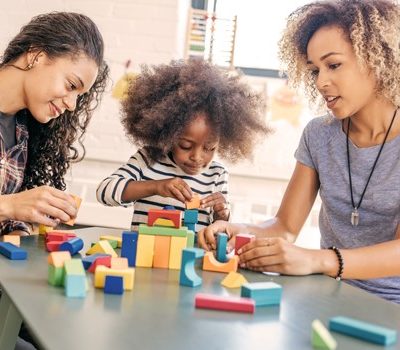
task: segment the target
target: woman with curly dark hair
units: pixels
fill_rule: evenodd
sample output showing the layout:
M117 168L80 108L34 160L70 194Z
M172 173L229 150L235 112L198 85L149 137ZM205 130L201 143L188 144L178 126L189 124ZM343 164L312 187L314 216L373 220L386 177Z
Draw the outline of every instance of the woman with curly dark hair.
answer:
M280 44L280 53L291 81L304 87L312 101L319 100L325 104L330 114L312 120L306 127L296 153L297 164L279 210L275 218L259 226L226 224L220 221L199 234L199 242L207 249L215 244L214 233L227 231L232 238L239 232L254 232L258 238L238 251L242 266L258 271L269 271L295 275L322 273L340 279L386 299L400 303L400 220L400 163L399 159L400 139L400 69L400 6L395 0L330 0L314 2L300 8L289 16L288 24ZM304 249L293 244L299 233L312 207L319 191L322 203L319 220L321 239L319 250Z
M79 159L77 148L73 144L77 139L80 144L93 111L96 107L104 90L109 70L103 59L104 46L102 37L96 25L87 17L76 13L56 12L36 16L20 30L19 34L9 43L0 61L0 184L1 191L0 202L0 234L17 233L29 233L29 228L22 222L32 222L54 227L58 222L65 222L76 216L77 210L73 197L65 193L65 184L63 178L71 162Z
M128 136L140 149L129 161L110 176L103 180L97 191L97 197L100 202L107 205L126 205L134 202L134 213L132 221L132 229L136 229L140 223L147 223L148 208L170 205L184 211L184 202L191 200L194 192L202 196L198 225L203 228L217 219L228 220L230 213L228 205L228 173L224 165L212 160L217 153L220 157L234 161L250 157L258 136L264 136L268 130L263 121L262 105L257 95L253 94L237 75L233 75L201 60L175 61L168 65L162 65L151 68L145 67L140 75L133 80L122 108L123 113L122 122Z

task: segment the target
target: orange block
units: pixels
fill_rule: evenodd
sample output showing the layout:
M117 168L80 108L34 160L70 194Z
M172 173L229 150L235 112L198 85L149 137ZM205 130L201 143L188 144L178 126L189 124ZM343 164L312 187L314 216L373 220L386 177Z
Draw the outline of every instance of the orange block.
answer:
M217 272L229 273L230 272L236 272L238 267L239 257L237 256L236 255L227 262L226 263L222 263L216 260L216 259L212 252L206 252L203 261L203 270Z
M75 195L71 195L73 194L70 195L74 198L78 211L79 210L82 200L81 198ZM64 223L67 225L73 226L75 222L76 218L74 218Z
M192 200L185 203L186 207L186 209L196 209L200 207L200 201L201 199L199 194L195 193L193 194Z
M49 264L54 266L57 267L63 267L65 262L66 261L71 260L71 255L69 251L55 251L57 252L52 252L48 255L48 259L47 259Z
M169 258L170 250L171 236L155 236L154 252L153 263L153 267L158 268L168 268L169 266Z

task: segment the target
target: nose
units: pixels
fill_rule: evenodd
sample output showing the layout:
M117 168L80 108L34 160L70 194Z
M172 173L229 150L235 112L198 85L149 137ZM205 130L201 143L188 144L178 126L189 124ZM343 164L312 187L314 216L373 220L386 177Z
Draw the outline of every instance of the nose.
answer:
M202 151L200 147L197 147L191 152L190 157L190 158L193 162L200 163L203 157L203 155Z
M70 93L63 98L63 103L68 110L72 112L75 110L77 102L78 95L75 93Z
M316 80L316 86L319 91L323 91L326 87L328 87L330 83L330 79L327 73L326 73L321 70L320 70Z

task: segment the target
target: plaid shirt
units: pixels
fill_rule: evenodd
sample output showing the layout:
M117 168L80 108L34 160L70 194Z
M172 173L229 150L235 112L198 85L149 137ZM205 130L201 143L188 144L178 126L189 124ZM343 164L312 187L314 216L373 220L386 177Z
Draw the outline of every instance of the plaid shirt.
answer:
M1 195L19 192L24 178L24 171L26 166L28 153L28 132L26 124L26 113L18 113L16 116L16 145L6 151L3 138L0 131L0 183ZM16 230L21 230L30 233L28 226L22 222L12 220L8 220L0 222L0 236Z

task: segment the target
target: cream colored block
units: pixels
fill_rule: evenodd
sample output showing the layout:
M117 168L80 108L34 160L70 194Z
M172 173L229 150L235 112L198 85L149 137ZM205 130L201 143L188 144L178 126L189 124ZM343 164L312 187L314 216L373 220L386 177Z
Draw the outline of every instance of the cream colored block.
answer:
M110 240L117 241L117 247L120 248L121 248L122 244L122 237L115 236L111 235L102 235L101 237L100 235L100 240Z
M104 288L106 276L119 276L123 277L123 282L124 290L132 290L134 286L134 276L135 270L134 268L130 268L122 270L118 269L112 269L102 265L101 265L96 268L94 279L94 284L96 288Z
M20 236L18 235L5 235L1 237L1 239L3 242L7 242L11 243L16 246L20 247Z
M128 263L128 259L124 257L113 257L115 258L111 258L111 269L125 269L129 268Z
M179 270L181 267L181 265L182 251L185 247L186 249L187 237L176 237L172 236L171 239L170 251L169 262L169 268L171 269L175 269Z
M137 246L136 261L136 266L141 267L152 267L153 263L155 236L153 235L145 235L139 234Z
M55 252L51 252L48 256L48 263L56 267L63 267L66 260L71 260L71 255L69 251L53 251Z

